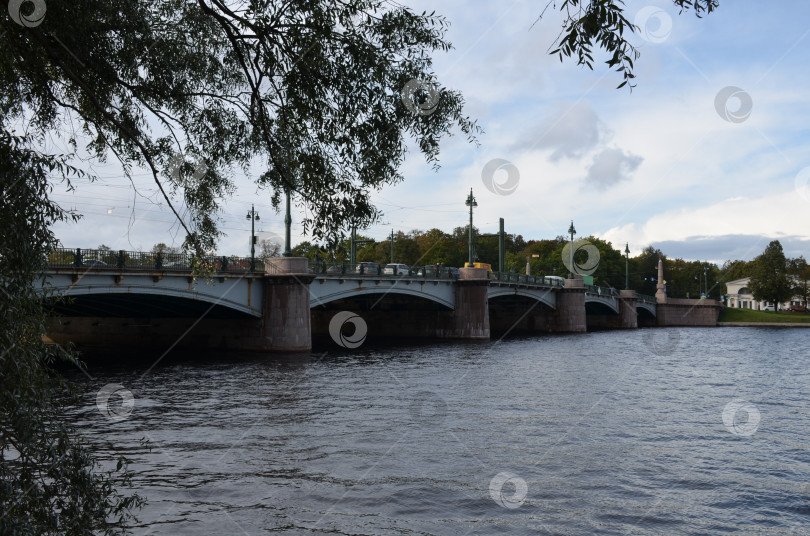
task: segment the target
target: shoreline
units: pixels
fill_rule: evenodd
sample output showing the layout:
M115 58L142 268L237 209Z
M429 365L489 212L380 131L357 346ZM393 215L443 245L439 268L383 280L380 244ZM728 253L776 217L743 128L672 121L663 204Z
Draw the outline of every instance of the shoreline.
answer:
M716 327L789 327L810 328L810 323L794 322L718 322Z

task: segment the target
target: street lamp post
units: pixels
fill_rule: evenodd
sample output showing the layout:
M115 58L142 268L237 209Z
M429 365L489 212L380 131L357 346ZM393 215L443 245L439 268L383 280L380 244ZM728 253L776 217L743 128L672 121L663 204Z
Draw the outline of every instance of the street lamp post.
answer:
M499 218L499 272L502 273L505 271L505 243L504 222L504 218Z
M285 226L285 248L283 254L284 257L292 257L291 246L291 205L290 192L288 188L286 191L286 203Z
M573 273L574 267L574 235L576 231L572 220L568 231L571 237L570 258L569 271L570 269L570 278L573 279L575 274Z
M473 266L473 208L477 207L477 203L473 195L472 187L470 193L465 203L470 209L469 237L468 248L468 258L469 256L468 266L471 267Z
M250 268L251 272L255 271L255 246L256 242L255 231L255 222L260 220L259 215L255 211L254 205L252 205L250 210L245 217L251 221L251 255Z
M394 261L394 244L395 240L394 231L392 228L391 233L391 262L393 265Z
M356 264L356 225L353 225L352 227L350 245L350 259L351 269L353 270Z
M625 255L626 257L626 272L625 289L629 291L629 243L626 243Z
M704 262L704 297L708 297L708 287L707 270L707 266Z

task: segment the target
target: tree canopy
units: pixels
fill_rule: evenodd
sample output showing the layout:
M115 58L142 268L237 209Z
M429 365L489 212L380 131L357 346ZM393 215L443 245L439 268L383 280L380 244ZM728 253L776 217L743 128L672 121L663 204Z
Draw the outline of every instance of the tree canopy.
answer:
M0 140L0 338L0 485L0 534L113 533L125 525L141 498L120 495L115 486L128 477L124 466L104 475L65 423L57 394L64 385L55 380L50 367L57 354L75 363L75 357L43 344L46 317L36 288L49 252L58 244L49 226L73 216L48 199L53 187L72 188L71 178L92 178L71 164L88 158L92 164L116 158L131 179L136 169L146 169L187 234L186 245L199 254L212 249L218 235L217 212L222 199L232 191L235 170L247 171L258 161L265 167L255 182L271 192L276 205L284 191L291 191L307 208L306 228L314 236L332 240L352 223L362 228L378 216L368 197L370 190L402 180L398 168L412 142L430 163L437 163L440 139L456 129L473 140L479 128L462 114L461 94L441 86L431 69L431 54L451 47L443 36L448 23L441 17L378 0L316 0L229 2L222 0L78 0L72 2L10 1L0 20L0 120L3 130ZM45 149L54 137L66 142L69 154L56 156Z
M0 534L114 534L131 518L131 511L142 502L137 495L125 496L116 491L116 486L127 482L129 474L121 461L117 471L105 474L97 465L88 449L77 440L62 413L60 399L66 395L64 385L48 370L55 360L63 359L78 365L74 355L58 347L43 343L46 315L36 288L42 286L47 255L55 240L49 228L51 223L72 218L46 198L49 188L48 172L80 177L82 173L60 159L43 157L26 149L25 142L2 132L0 136L0 196L3 200L0 216L0 364L0 505Z
M549 54L558 55L562 62L563 57L575 58L578 64L593 69L594 57L594 48L604 50L610 57L606 62L609 67L622 74L624 80L618 87L620 88L628 84L632 87L634 63L640 56L638 49L629 42L627 36L639 29L626 18L624 0L562 0L559 4L559 9L563 16L562 30L555 41L554 48ZM718 0L672 0L674 4L682 12L691 11L698 17L712 13L718 6ZM540 17L546 12L550 6L557 7L557 2L552 0L547 3Z
M381 0L293 1L256 0L247 4L217 0L165 0L161 2L101 0L79 0L69 3L50 2L44 14L31 23L3 18L4 47L0 51L0 105L4 130L25 124L36 142L57 131L78 152L83 139L90 155L100 161L117 157L128 174L137 166L147 169L164 198L187 231L190 245L210 249L217 237L216 215L221 198L233 190L232 173L239 168L246 172L258 159L266 169L255 181L272 192L276 206L283 191L290 190L308 208L305 229L316 238L334 238L353 221L361 228L379 215L368 199L369 190L403 180L398 170L410 141L415 143L428 162L437 163L440 139L456 128L473 140L479 128L462 113L462 95L441 86L431 68L431 54L451 48L443 37L448 21L433 13L416 13L405 7Z
M789 300L793 294L793 285L787 273L787 261L781 244L777 239L769 243L762 254L754 259L749 287L755 300L772 302L775 306Z
M793 296L801 298L804 306L807 307L810 296L810 265L802 255L798 257L788 260L788 273L791 277L792 289Z

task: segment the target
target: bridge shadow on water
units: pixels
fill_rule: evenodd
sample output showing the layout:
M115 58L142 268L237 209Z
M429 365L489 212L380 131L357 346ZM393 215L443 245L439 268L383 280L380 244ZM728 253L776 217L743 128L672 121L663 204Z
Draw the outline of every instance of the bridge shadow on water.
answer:
M252 365L263 362L286 367L300 367L322 362L349 360L376 360L379 356L411 350L422 352L449 348L462 349L466 347L473 351L497 347L501 342L534 341L539 344L550 338L568 336L572 334L543 333L533 334L518 333L505 335L501 333L489 340L430 339L401 337L369 338L356 348L341 347L329 337L313 337L313 350L306 352L269 352L241 351L216 348L195 350L191 349L139 348L124 346L76 346L76 350L80 361L91 376L96 371L117 371L143 374L152 369L163 369L179 366L197 368L226 365ZM73 364L58 361L54 366L56 370L69 377L79 376L83 373Z

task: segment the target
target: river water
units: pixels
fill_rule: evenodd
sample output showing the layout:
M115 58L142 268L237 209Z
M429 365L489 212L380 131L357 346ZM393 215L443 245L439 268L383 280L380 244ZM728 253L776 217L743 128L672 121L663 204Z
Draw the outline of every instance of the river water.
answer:
M668 328L528 337L478 343L445 342L362 347L350 350L327 346L304 356L228 355L217 353L168 357L155 366L152 354L126 359L115 351L89 359L90 379L77 373L69 376L87 385L87 404L72 413L78 429L106 460L122 454L131 459L135 487L149 502L139 513L134 534L224 534L453 535L484 534L810 534L810 329ZM106 384L120 384L126 390L105 400L97 394ZM131 404L121 403L129 392Z

